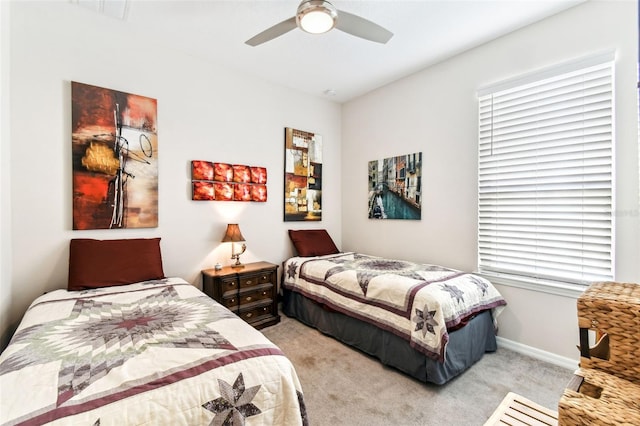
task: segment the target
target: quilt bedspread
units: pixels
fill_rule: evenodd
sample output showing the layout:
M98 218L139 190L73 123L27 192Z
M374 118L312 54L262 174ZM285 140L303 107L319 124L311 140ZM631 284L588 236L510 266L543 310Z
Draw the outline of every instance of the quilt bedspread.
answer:
M288 259L284 264L283 283L284 288L295 291L332 309L367 322L372 323L407 340L413 348L436 360L444 362L449 331L461 326L474 314L492 308L495 321L506 302L490 282L479 276L435 265L419 264L405 261L380 258L358 253L342 253L316 257L296 257Z
M76 292L57 290L39 297L32 303L8 347L0 356L0 424L14 425L57 424L107 425L296 425L307 424L302 391L294 368L282 352L259 332L182 279L169 278L127 285Z

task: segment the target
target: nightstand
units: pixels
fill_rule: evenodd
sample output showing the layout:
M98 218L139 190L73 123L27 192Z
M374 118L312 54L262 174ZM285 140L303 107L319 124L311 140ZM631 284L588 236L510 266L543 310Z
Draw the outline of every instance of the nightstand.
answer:
M220 270L210 269L202 270L203 288L204 293L211 297L253 326L258 329L278 323L280 319L277 308L277 265L266 262L247 263L241 268L224 267Z

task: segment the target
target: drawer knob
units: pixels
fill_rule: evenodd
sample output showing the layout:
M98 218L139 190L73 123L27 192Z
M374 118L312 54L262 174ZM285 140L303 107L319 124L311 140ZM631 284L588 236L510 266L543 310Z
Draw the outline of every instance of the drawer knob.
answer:
M264 296L268 295L267 294L267 291L263 291L262 294Z
M250 312L246 314L247 319L248 318L252 317L253 313Z
M249 296L247 297L246 298L247 303L248 302L252 300L252 298L253 297Z
M230 288L231 287L234 287L235 286L235 282L233 282L229 283Z
M235 299L230 299L230 303L235 303Z
M248 285L252 284L252 281L251 280L247 280L246 284Z
M265 276L262 277L263 280L266 280L267 278L266 274Z

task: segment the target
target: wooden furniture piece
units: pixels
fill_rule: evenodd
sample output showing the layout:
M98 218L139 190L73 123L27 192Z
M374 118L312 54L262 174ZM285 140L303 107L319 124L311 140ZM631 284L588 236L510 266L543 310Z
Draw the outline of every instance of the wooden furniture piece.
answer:
M210 269L202 270L203 286L203 292L236 314L248 323L258 329L278 323L280 319L277 308L277 265L266 262L247 263L241 268L224 267L220 270Z
M541 406L513 392L509 392L489 419L485 422L484 426L511 425L520 425L553 426L558 425L558 416L557 412Z

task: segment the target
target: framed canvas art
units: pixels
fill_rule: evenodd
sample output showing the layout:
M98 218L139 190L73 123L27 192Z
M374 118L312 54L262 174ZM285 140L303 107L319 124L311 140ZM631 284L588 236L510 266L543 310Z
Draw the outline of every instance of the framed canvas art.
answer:
M398 219L421 220L422 186L422 152L371 161L368 164L368 218L373 219Z
M71 81L72 119L72 174L73 196L73 230L128 228L152 228L158 226L158 170L157 99Z
M285 162L284 185L284 221L320 221L322 217L322 137L316 134L291 128L285 128Z

